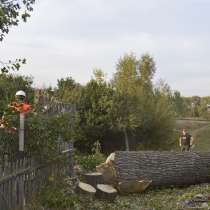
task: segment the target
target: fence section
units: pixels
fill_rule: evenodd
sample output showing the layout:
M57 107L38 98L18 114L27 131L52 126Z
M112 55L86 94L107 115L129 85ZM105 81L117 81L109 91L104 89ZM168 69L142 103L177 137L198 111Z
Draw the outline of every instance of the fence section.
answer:
M49 180L56 176L70 175L72 171L72 151L73 149L72 144L63 143L59 145L59 152L58 156L60 156L61 160L52 161L47 163L43 163L37 162L37 159L33 158L26 157L13 161L4 161L0 167L0 210L16 210L16 209L20 210L24 209L24 207L30 200L41 188L45 184L49 182Z

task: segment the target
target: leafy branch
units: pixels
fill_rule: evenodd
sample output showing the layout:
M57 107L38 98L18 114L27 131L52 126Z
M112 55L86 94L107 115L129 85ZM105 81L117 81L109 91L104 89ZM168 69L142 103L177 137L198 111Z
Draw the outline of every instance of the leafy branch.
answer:
M35 0L0 0L0 41L3 41L5 34L8 34L9 32L9 28L12 26L17 26L19 23L21 18L25 23L27 20L30 16L30 12L34 11L32 6L35 2Z
M16 71L16 70L18 71L22 65L26 64L26 59L24 58L22 59L18 58L20 59L15 59L15 61L12 61L10 60L7 62L0 61L0 69L1 73L7 73L12 70L12 71Z

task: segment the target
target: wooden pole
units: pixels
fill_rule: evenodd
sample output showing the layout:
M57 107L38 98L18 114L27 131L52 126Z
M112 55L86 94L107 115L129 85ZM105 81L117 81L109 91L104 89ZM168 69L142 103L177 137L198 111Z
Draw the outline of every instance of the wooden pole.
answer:
M20 120L19 135L19 151L22 152L24 151L24 128L25 114L24 113L20 113Z

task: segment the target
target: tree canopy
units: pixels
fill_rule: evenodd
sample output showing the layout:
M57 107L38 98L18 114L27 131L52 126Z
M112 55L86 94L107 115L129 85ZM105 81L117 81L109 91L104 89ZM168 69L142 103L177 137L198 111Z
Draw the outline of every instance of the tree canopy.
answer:
M72 137L75 142L75 146L82 151L90 152L93 145L96 141L100 142L104 151L109 147L108 151L112 151L118 148L130 150L140 147L149 148L157 148L169 146L173 137L173 130L175 113L173 104L171 98L171 91L165 91L167 84L155 86L153 83L153 77L156 71L154 59L146 53L139 58L132 54L126 54L118 60L116 67L116 71L113 77L110 81L105 81L102 69L94 69L94 75L90 81L85 85L79 85L70 77L65 78L58 81L57 88L55 92L59 98L67 102L76 104L76 111L75 122L72 131Z
M28 137L34 141L29 141L28 148L32 148L36 151L46 147L53 147L53 143L60 134L68 140L73 140L76 148L83 152L91 152L93 146L96 142L100 142L103 152L111 152L115 150L162 149L170 148L175 139L174 127L175 117L186 116L209 116L206 105L210 102L208 97L184 97L177 91L172 91L169 85L162 81L155 84L153 80L156 70L154 59L149 55L143 55L139 58L132 54L126 54L118 60L113 78L109 81L105 80L104 74L101 69L95 69L91 80L85 84L81 84L77 82L70 76L58 80L56 88L48 88L42 91L51 103L62 103L76 107L76 111L70 114L62 113L59 116L55 115L51 116L45 114L43 106L39 109L35 109L35 114L28 119ZM0 82L1 98L0 103L1 115L8 104L12 100L17 89L22 89L26 91L29 96L29 101L33 104L34 90L32 86L33 78L21 76L16 76L9 74L0 74ZM36 140L36 136L40 136L40 140ZM47 128L47 132L42 131ZM33 107L37 107L35 103Z

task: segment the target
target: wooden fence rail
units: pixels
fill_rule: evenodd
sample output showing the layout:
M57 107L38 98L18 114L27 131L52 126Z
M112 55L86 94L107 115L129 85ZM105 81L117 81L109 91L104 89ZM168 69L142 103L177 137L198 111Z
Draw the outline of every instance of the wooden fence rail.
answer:
M59 148L59 156L66 157L61 161L52 161L46 164L37 162L37 158L26 157L13 161L4 161L0 166L0 210L23 210L26 204L30 202L30 200L41 188L45 184L49 181L49 176L61 176L66 174L70 175L72 171L72 145L65 143L60 143Z

